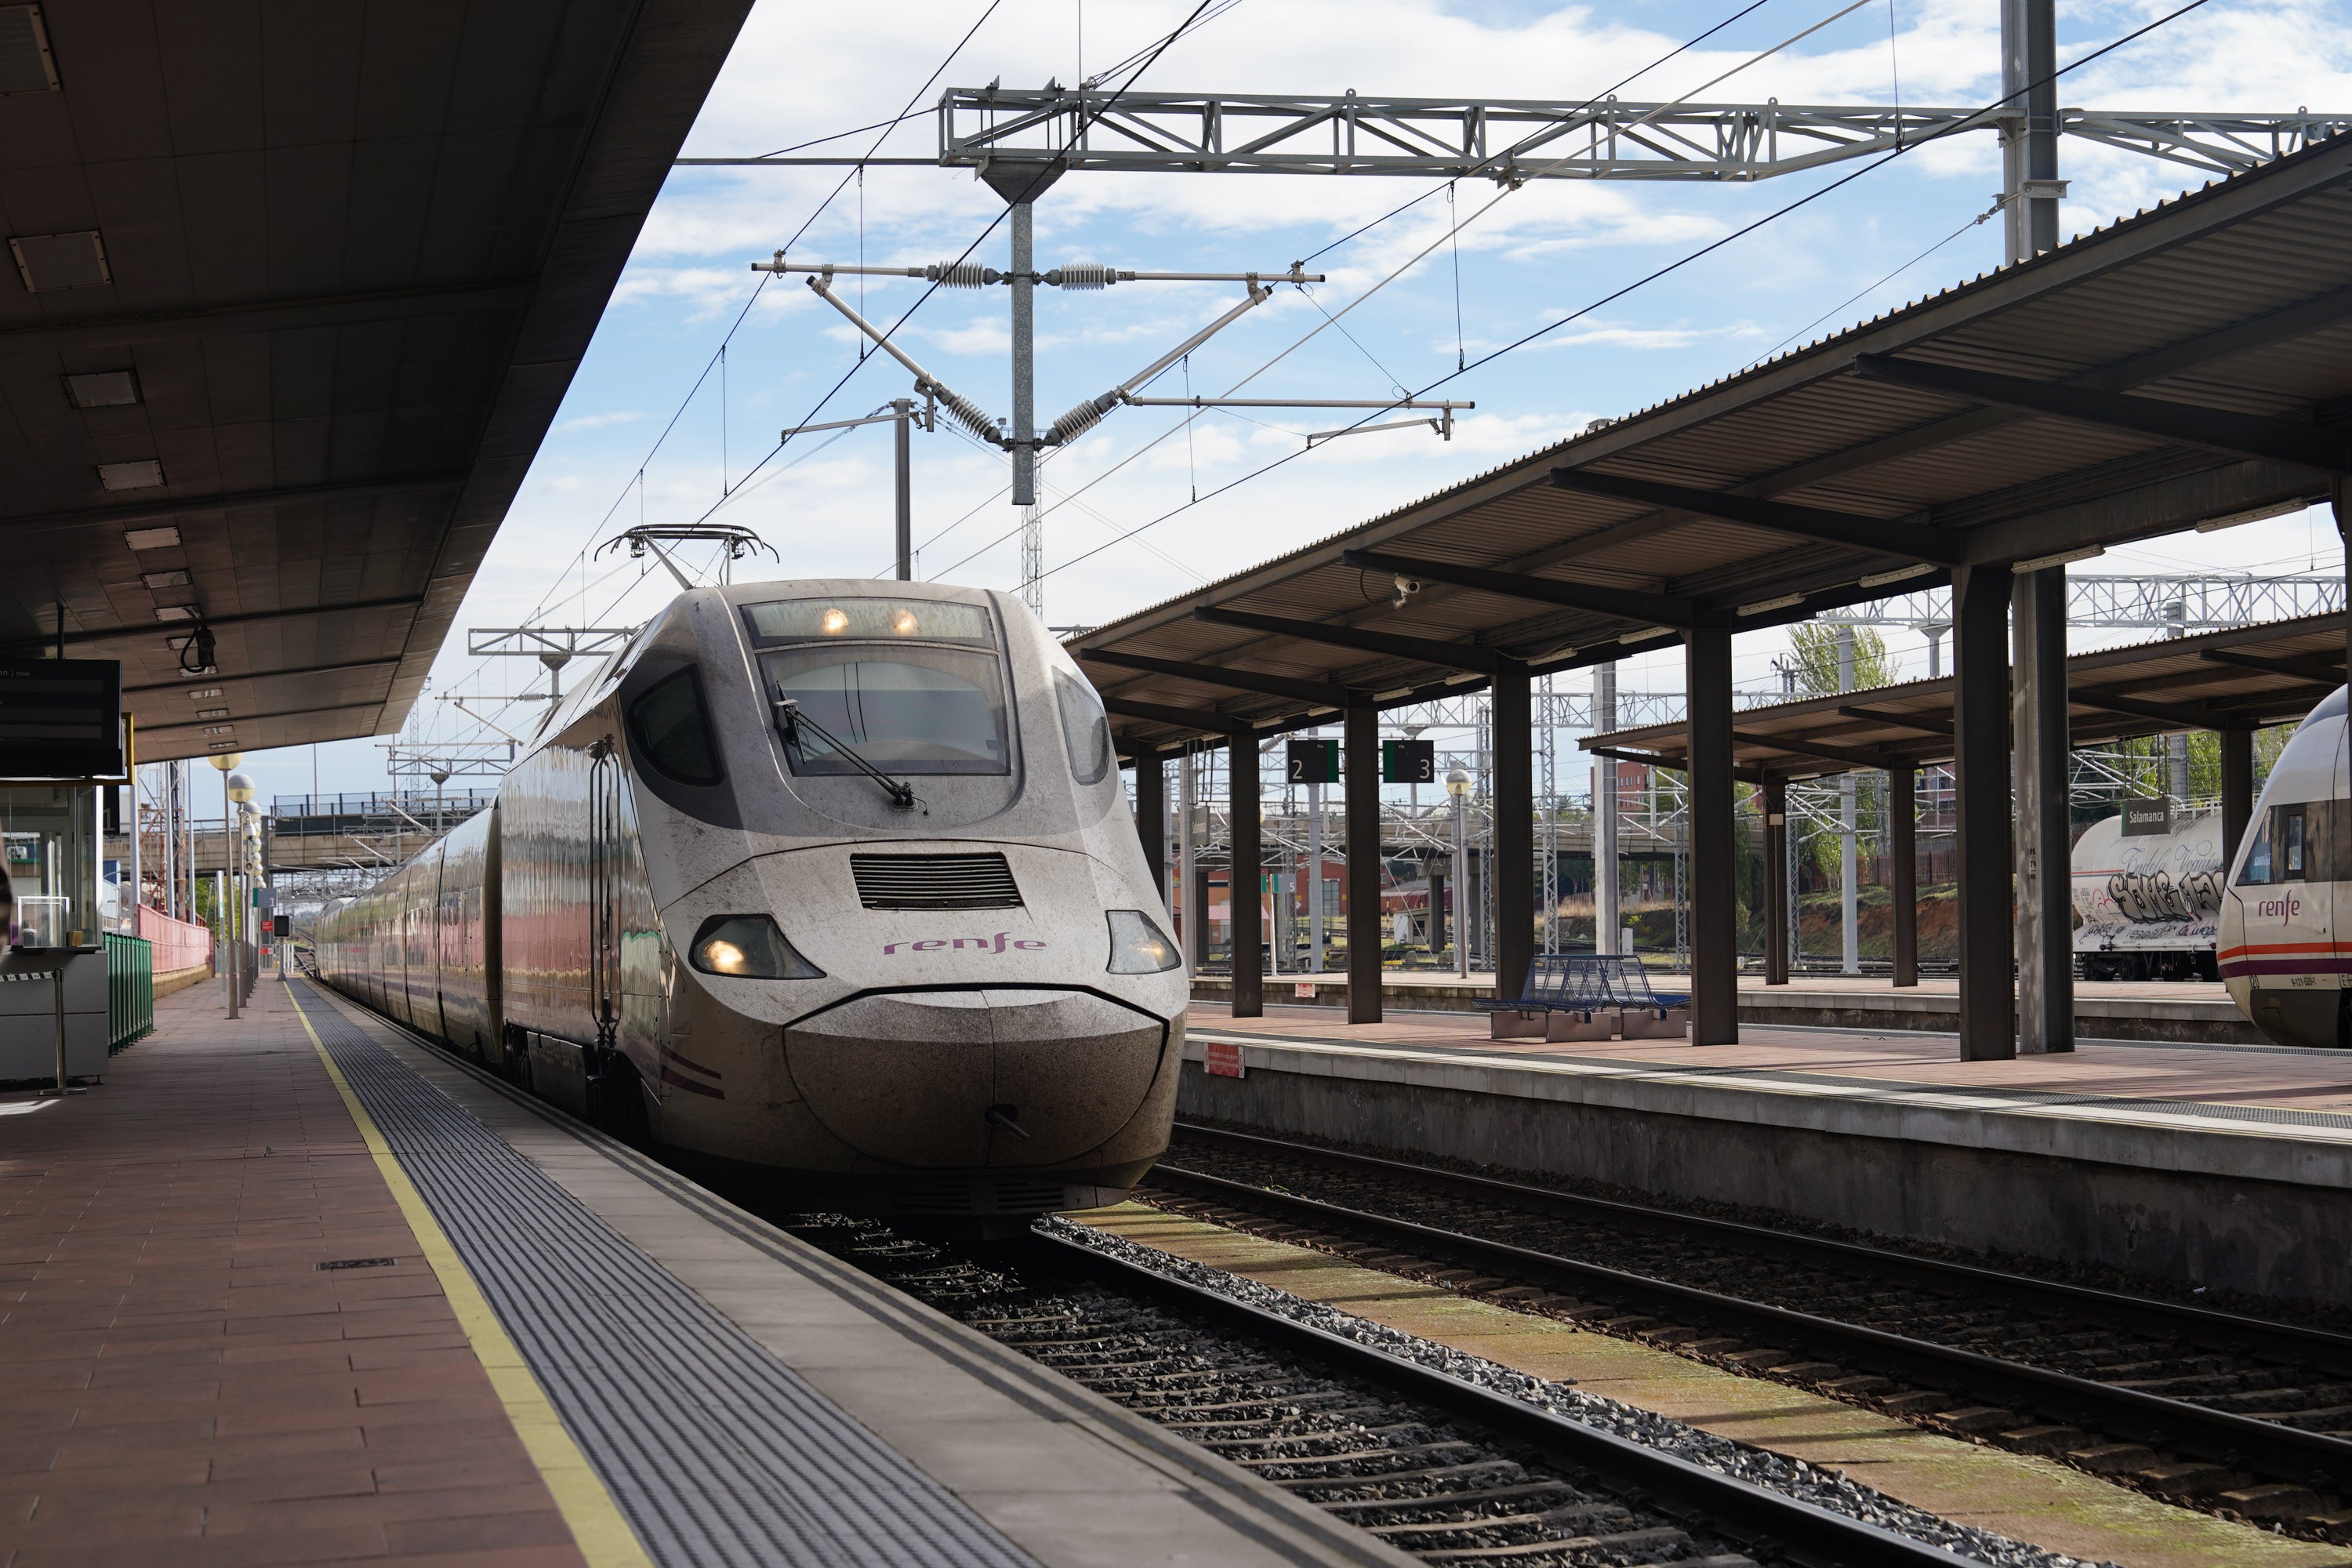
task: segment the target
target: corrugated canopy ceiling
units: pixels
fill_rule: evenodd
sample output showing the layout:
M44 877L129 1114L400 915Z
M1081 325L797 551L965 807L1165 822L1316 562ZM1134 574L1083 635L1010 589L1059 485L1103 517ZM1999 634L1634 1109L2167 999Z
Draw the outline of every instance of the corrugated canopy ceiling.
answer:
M403 721L568 385L652 201L739 28L750 0L460 0L421 6L95 6L50 3L0 10L0 652L36 658L63 642L71 657L120 658L143 761L391 731ZM215 634L217 675L187 679L171 645L199 615Z

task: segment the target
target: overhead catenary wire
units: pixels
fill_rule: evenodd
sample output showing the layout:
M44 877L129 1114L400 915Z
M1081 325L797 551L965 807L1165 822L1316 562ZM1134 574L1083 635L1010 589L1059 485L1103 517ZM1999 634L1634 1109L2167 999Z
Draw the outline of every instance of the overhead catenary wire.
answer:
M1970 129L2019 94L2007 93L1970 115L1895 148L1873 161L1595 300L1582 307L1497 348L1459 370L1442 376L1413 393L1416 398L1477 370L1727 246L1926 145ZM2209 0L2191 0L2026 86L2028 91L2070 74L2208 4ZM1130 531L1129 539L1305 456L1312 447L1286 454L1213 489L1198 500L1187 500ZM1076 565L1126 541L1120 540L1087 551L1043 573L1049 576ZM1378 417L1381 409L1355 422L1361 425Z
M1005 220L1013 206L1054 178L1053 163L1048 159L1018 196L1012 198L952 261L939 268L939 275L881 335L885 339L893 339L919 309L955 276L958 269ZM1140 75L1194 25L1216 0L1201 0L1184 22L1160 38L1142 61L1099 108L1081 115L1059 151L1066 153L1082 138L1089 125L1110 111ZM852 365L793 426L809 426L865 363L863 359ZM787 434L745 476L747 480L763 468L789 443ZM696 523L706 521L733 498L723 496L697 517ZM778 276L771 270L765 277Z
M611 519L625 500L632 486L638 489L642 505L644 475L716 367L722 367L727 348L750 314L772 276L763 274L751 290L715 351L631 477L573 558L557 574L555 586L560 588L574 563L584 565L588 553L599 543ZM882 133L869 148L867 157L877 151L891 129L918 113L915 108L1002 5L1003 0L989 0L989 4L938 65L910 96L896 117L861 129L879 130ZM852 174L862 171L862 163L841 179L801 225L786 246L798 241L818 221L848 184ZM552 587L524 618L527 623L536 621L555 605L575 596L568 594L556 597ZM457 679L461 681L478 677L489 666L484 659ZM722 479L722 501L730 498ZM745 475L746 482L760 470Z
M1904 263L1823 312L1749 362L1751 366L1767 361L1829 320L1890 282L2001 211L2007 201L2004 196Z
M1223 395L1228 398L1319 336L1326 326L1346 332L1340 320L1400 279L1441 247L1456 238L1461 228L1491 212L1526 185L1542 177L1549 170L1573 160L1573 154L1537 164L1525 179L1512 183L1467 216L1451 221L1434 239L1334 313L1315 303L1325 321L1230 386ZM1624 128L1627 132L1770 58L1867 5L1872 0L1849 0L1842 8L1771 46L1755 53L1727 69L1668 101L1653 107L1648 112ZM1768 0L1755 0L1754 4L1665 54L1654 62L1586 100L1585 108L1601 100L1602 97L1683 53L1697 42L1754 10ZM1072 493L1083 494L1173 435L1177 429L1186 427L1198 414L1188 414L1183 424L1168 429ZM1003 544L1018 529L1003 533L955 564L959 566ZM1482 164L1490 164L1515 155L1520 143L1490 155ZM1369 423L1376 415L1357 420L1349 429ZM1458 364L1454 375L1464 374L1470 366ZM1409 401L1420 394L1407 394L1402 401ZM1394 405L1383 406L1381 413L1392 411ZM1048 507L1040 516L1049 516L1054 509Z

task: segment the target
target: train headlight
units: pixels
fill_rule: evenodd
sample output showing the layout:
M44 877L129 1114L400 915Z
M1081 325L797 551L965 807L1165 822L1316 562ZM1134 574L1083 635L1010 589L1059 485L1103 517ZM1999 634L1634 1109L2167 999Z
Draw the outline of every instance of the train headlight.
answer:
M773 979L811 979L825 977L824 972L803 956L784 937L772 918L762 915L715 915L705 921L689 948L689 961L698 971L731 977Z
M1160 973L1179 967L1181 960L1175 944L1149 915L1139 910L1115 910L1108 912L1110 948L1108 973L1118 974Z

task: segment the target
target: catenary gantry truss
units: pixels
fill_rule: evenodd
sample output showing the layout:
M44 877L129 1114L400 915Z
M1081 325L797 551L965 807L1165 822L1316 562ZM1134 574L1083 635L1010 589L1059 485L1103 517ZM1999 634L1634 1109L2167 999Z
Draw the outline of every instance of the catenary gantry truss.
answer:
M1635 102L1617 99L1543 100L1326 95L1207 94L992 86L948 90L939 101L937 158L898 157L856 161L988 169L999 165L1126 172L1382 175L1445 179L1632 179L1740 183L1786 174L1963 132L2022 132L2026 108ZM2352 128L2352 114L2114 111L2071 108L2059 110L2060 133L2221 175L2244 171ZM694 164L834 163L841 158L782 156L681 159Z

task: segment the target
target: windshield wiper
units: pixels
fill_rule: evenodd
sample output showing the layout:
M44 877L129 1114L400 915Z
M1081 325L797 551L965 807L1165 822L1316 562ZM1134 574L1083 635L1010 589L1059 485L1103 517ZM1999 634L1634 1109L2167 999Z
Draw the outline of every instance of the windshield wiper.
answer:
M777 710L781 732L787 744L806 750L798 734L804 728L837 753L848 760L857 770L879 785L888 795L895 809L913 810L919 802L910 785L878 768L854 748L840 740L803 710L797 700L783 695L781 687L773 706Z

